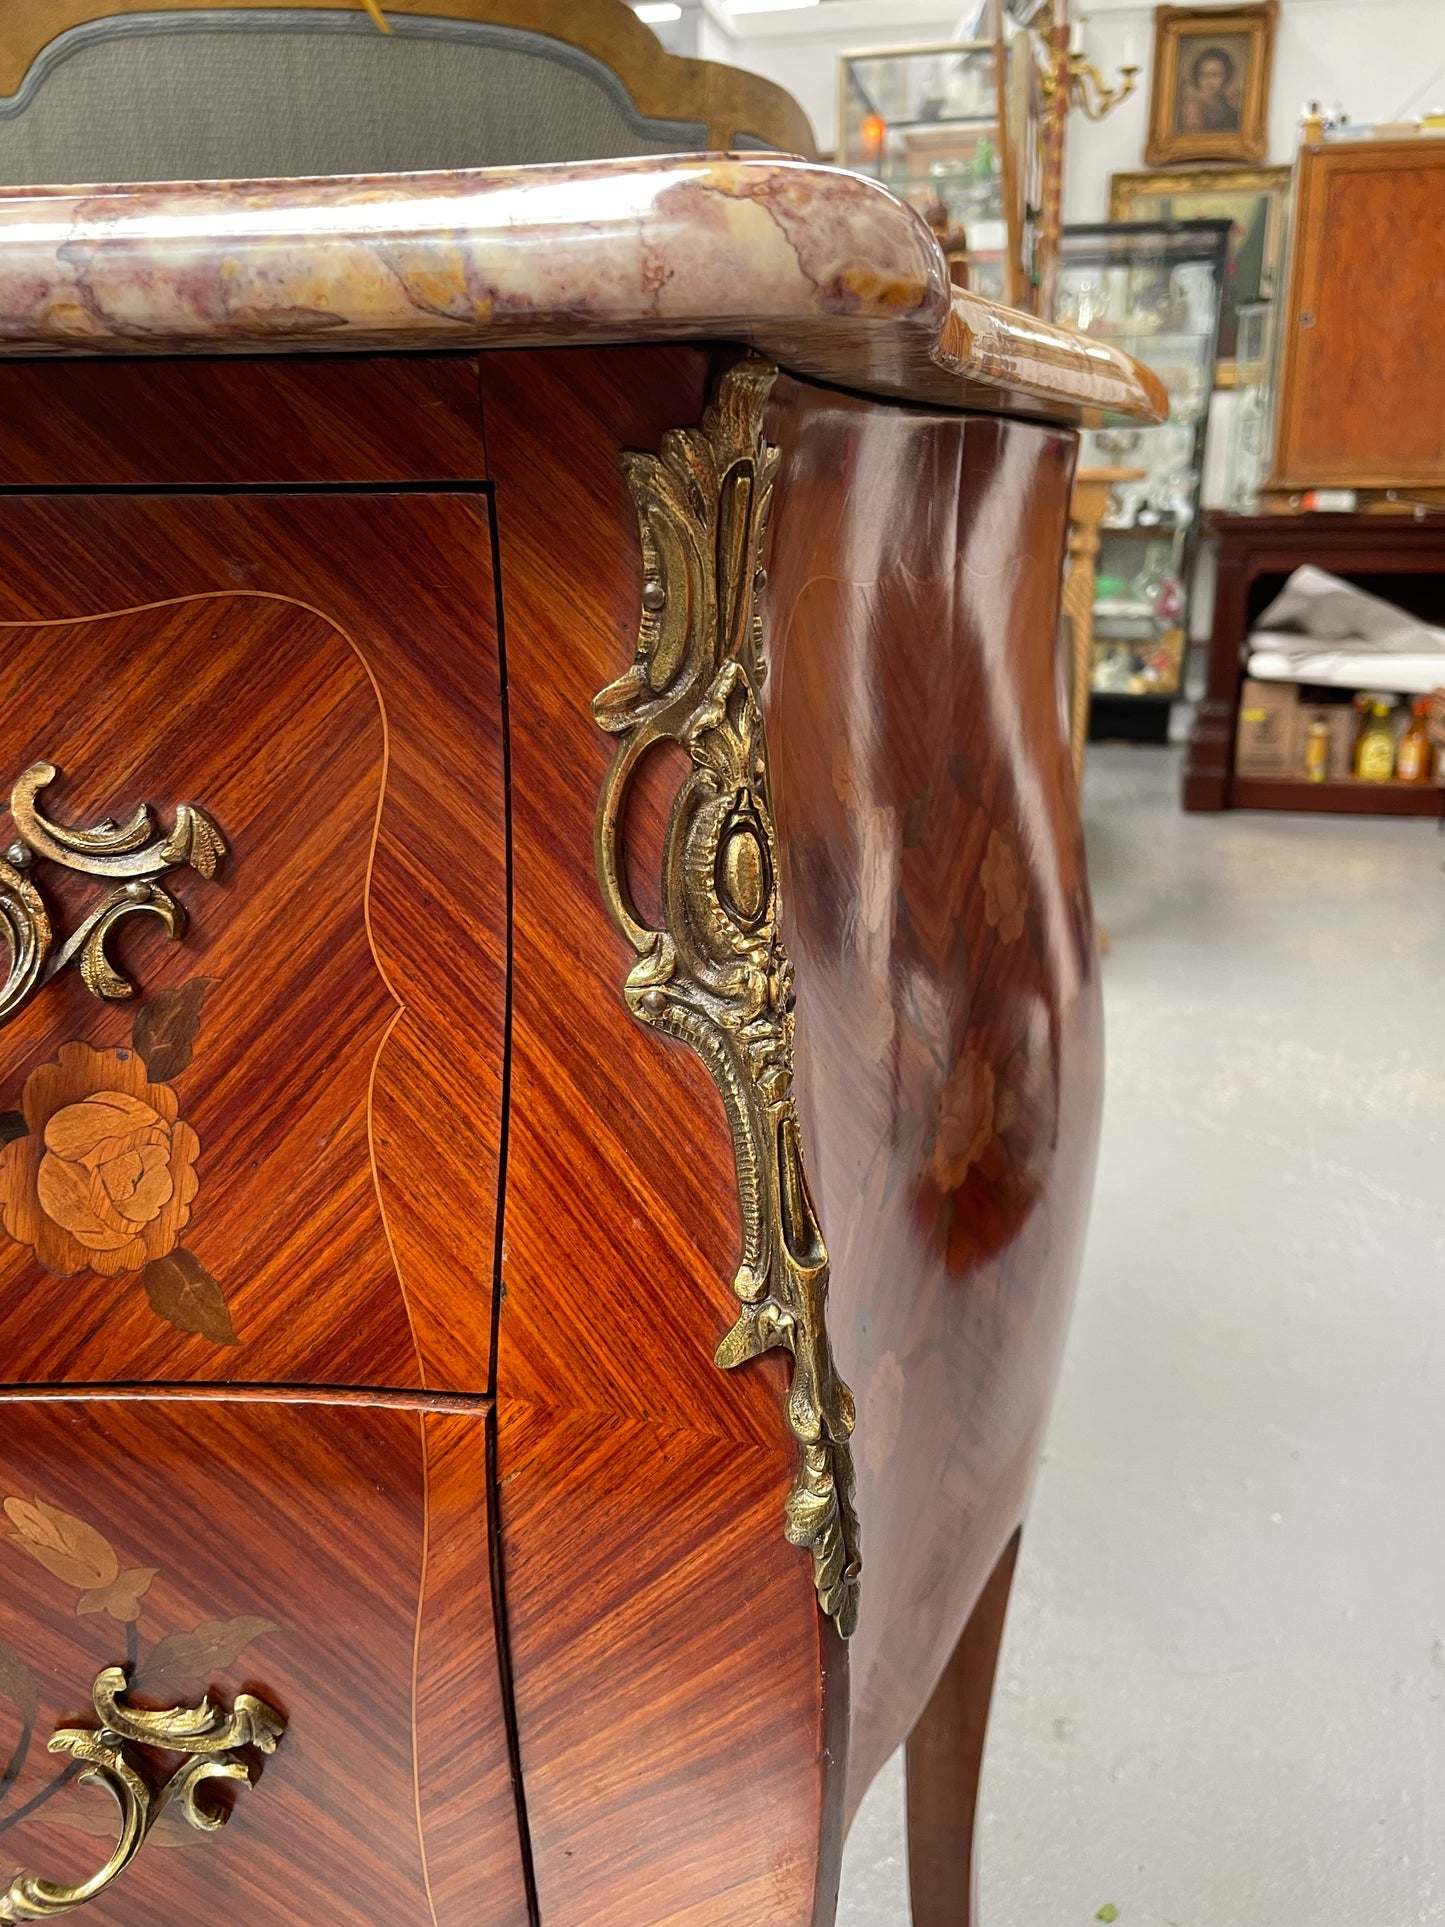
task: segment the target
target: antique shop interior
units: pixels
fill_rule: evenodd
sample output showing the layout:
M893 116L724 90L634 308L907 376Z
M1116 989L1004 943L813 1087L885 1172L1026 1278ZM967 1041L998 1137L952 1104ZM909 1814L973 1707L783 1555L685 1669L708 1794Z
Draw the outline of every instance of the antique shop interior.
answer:
M100 1927L960 1927L1398 1927L1445 1920L1445 1424L1445 0L2 0L0 16L0 868L0 1334L0 1922L84 1912Z

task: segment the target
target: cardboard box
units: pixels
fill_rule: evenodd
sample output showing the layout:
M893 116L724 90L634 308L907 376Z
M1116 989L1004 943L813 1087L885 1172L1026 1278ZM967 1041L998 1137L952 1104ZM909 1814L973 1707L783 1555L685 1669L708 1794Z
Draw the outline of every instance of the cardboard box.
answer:
M1287 777L1295 775L1295 722L1299 706L1297 685L1262 681L1246 678L1243 683L1238 719L1234 772L1243 777Z
M1335 780L1352 775L1354 749L1359 720L1352 703L1347 702L1330 704L1297 704L1294 713L1294 741L1291 773L1302 778L1308 778L1307 747L1310 730L1316 720L1323 720L1329 731L1328 780Z

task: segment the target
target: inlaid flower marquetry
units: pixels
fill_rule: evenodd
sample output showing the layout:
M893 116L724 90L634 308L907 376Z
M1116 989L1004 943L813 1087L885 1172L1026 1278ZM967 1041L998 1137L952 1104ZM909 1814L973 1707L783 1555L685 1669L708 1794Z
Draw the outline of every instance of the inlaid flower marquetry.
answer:
M46 1270L67 1277L88 1268L107 1278L143 1269L176 1249L198 1187L195 1166L200 1147L195 1131L179 1115L179 1101L169 1085L149 1083L144 1062L134 1050L98 1051L83 1043L71 1043L28 1077L21 1103L28 1132L8 1144L0 1156L0 1181L5 1227L11 1238L30 1247Z
M142 1600L157 1575L157 1568L125 1568L109 1540L93 1526L36 1498L28 1500L13 1495L4 1500L2 1509L15 1544L63 1583L80 1589L75 1611L81 1615L103 1612L124 1624L133 1624L140 1616Z
M221 1287L181 1243L199 1187L200 1142L164 1072L174 1075L189 1063L208 982L199 977L177 990L161 993L138 1011L131 1048L101 1050L79 1041L62 1046L56 1058L30 1071L17 1110L0 1118L0 1217L9 1239L28 1248L45 1271L66 1278L88 1271L107 1279L138 1275L152 1310L180 1330L227 1346L238 1342Z

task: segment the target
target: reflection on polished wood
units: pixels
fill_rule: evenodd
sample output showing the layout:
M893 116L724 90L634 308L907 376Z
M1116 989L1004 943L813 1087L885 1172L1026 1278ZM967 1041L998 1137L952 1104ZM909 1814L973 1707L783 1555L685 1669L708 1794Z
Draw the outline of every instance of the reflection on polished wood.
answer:
M1093 1169L1100 1099L1100 1020L1095 947L1072 767L1055 671L1058 588L1074 450L1072 437L1038 426L886 408L784 380L766 430L788 454L778 483L765 613L773 665L764 699L774 763L785 936L796 965L798 1106L818 1207L833 1259L831 1326L840 1368L858 1396L858 1502L867 1574L858 1629L850 1643L849 1810L922 1713L992 1569L1022 1519L1067 1325ZM908 475L919 493L907 502L890 478Z

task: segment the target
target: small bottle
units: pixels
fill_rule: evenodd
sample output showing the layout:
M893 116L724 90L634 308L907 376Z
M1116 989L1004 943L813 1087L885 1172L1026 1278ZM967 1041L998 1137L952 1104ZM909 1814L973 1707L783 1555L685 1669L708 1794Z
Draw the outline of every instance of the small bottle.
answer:
M1400 739L1396 755L1396 775L1401 782L1427 784L1432 781L1432 748L1425 720L1429 707L1429 698L1422 698L1413 703L1411 720Z
M1355 773L1360 780L1385 783L1392 779L1395 766L1395 734L1391 719L1393 704L1377 698L1369 698L1366 704L1366 718L1357 740L1355 756Z
M1305 754L1305 767L1308 780L1314 783L1323 783L1328 779L1330 772L1331 733L1328 723L1322 718L1316 717L1310 725L1307 736Z

